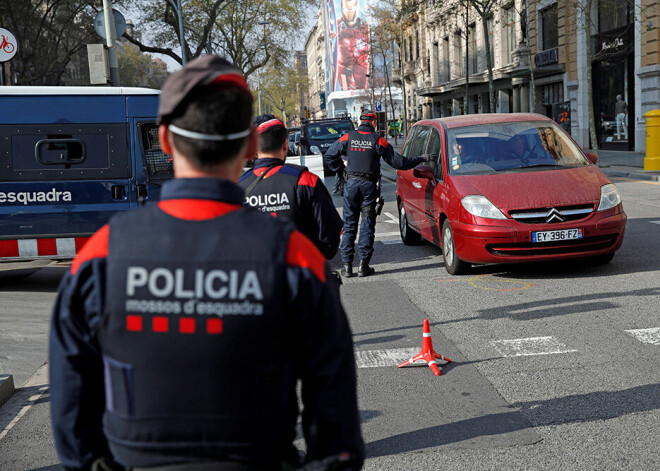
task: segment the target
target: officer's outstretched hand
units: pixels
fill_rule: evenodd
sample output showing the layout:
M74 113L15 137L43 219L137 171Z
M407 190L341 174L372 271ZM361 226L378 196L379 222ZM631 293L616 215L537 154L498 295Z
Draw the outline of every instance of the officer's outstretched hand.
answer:
M429 162L434 161L437 159L437 156L433 154L424 154L421 156L425 162Z

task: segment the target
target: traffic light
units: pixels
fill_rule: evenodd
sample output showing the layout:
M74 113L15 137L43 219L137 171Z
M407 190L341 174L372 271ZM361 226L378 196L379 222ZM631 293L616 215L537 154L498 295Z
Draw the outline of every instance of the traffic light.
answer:
M305 112L305 118L309 119L310 115L309 109L306 106L304 110Z
M320 105L320 109L322 110L326 108L326 105L325 92L319 92Z

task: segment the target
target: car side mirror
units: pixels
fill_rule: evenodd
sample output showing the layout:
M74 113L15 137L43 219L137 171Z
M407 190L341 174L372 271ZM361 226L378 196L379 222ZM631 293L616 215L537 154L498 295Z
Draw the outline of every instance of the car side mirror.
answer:
M599 160L598 154L597 154L594 152L585 152L585 154L590 162L596 166Z
M435 177L433 171L430 166L424 164L416 166L413 170L413 175L417 178L424 178L435 182Z

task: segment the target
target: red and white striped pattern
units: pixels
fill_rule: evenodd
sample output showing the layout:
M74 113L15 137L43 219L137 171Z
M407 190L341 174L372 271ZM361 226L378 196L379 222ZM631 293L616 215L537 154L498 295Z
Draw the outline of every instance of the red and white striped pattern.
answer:
M80 251L90 237L76 237L74 238L53 238L31 239L5 240L0 240L0 260L4 259L19 260L23 259L27 260L31 260L39 258L74 258L76 254Z

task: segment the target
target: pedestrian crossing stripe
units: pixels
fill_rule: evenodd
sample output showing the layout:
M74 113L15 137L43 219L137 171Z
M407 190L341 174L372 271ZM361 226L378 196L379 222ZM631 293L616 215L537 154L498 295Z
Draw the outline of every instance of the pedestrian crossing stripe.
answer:
M491 344L503 357L510 357L557 354L576 352L576 349L570 349L560 342L555 338L551 336L537 337L496 341L492 341Z
M655 328L639 329L628 330L625 331L630 334L638 340L643 343L656 345L660 345L660 327Z

